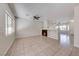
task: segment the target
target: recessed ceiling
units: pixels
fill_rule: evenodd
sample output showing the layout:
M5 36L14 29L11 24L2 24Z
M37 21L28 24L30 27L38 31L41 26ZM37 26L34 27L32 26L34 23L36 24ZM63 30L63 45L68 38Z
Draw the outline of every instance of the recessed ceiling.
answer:
M65 19L70 20L68 19L73 19L74 11L74 7L79 4L75 3L15 3L13 4L9 4L10 7L14 15L14 16L26 19L30 19L33 15L39 15L41 17L40 20L54 20Z

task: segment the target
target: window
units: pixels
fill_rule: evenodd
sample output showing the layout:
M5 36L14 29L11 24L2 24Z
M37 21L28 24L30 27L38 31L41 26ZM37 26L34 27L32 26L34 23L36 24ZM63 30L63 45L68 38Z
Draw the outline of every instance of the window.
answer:
M5 32L6 36L11 34L14 30L14 26L12 25L14 25L13 20L8 12L9 11L5 11Z
M60 30L66 30L66 25L61 25L60 28Z
M60 26L60 30L69 30L69 25L60 25L59 28Z
M56 29L60 28L58 29L66 31L68 30L69 32L69 25L58 25L60 26L55 26Z

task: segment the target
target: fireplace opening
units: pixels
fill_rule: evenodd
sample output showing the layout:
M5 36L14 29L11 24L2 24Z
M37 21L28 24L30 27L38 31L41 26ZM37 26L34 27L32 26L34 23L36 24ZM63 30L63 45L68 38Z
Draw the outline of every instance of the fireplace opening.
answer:
M42 36L47 36L47 30L42 30Z

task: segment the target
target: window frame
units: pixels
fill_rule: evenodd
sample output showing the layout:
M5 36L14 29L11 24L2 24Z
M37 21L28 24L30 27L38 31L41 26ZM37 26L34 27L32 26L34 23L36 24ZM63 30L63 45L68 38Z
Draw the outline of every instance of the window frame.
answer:
M6 36L10 35L13 31L14 33L14 20L11 16L11 14L7 11L9 10L5 10L5 32ZM9 23L9 19L11 23L10 25ZM10 28L11 28L11 29L10 30Z

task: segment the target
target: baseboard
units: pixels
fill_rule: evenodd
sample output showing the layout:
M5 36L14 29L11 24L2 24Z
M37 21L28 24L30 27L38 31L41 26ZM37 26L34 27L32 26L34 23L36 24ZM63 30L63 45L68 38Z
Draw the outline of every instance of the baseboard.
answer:
M79 48L79 46L77 45L75 45L73 46Z
M20 39L32 37L38 36L42 36L40 35L33 35L33 36L21 37L16 37L16 39Z
M59 39L48 37L49 38L57 40Z
M11 47L15 40L15 39L10 43L10 47L9 45L8 47L5 51L3 55L4 57L8 51Z

